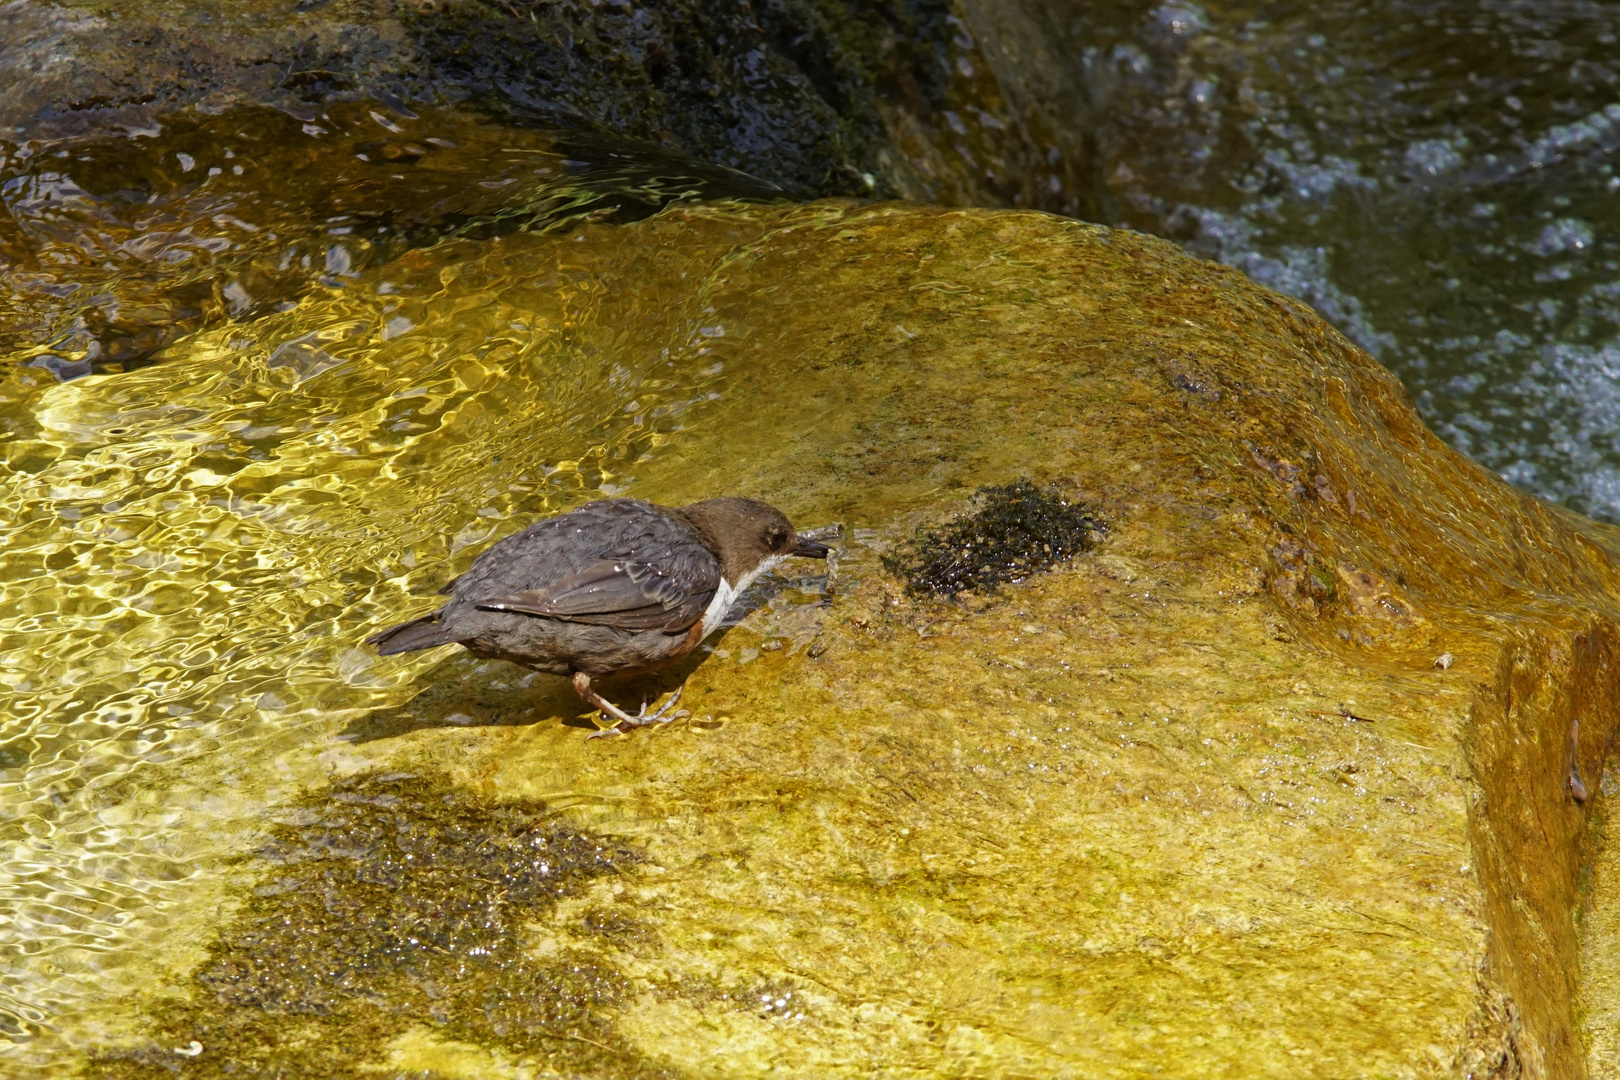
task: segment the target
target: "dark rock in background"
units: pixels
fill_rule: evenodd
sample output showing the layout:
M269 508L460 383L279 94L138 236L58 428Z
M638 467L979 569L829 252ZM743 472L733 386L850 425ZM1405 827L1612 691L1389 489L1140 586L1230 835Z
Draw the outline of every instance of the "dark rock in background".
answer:
M856 13L853 6L815 0L765 0L761 3L668 0L652 5L592 4L587 0L495 0L489 3L434 3L406 19L425 67L437 80L483 98L508 113L530 116L552 126L591 124L739 169L805 193L865 195L877 188L874 171L883 134L876 107L879 80L910 78L927 98L944 94L943 60L936 46L948 33L946 0L892 0Z
M213 113L244 103L271 104L302 115L338 99L374 98L388 104L458 100L477 104L512 122L610 132L749 173L800 195L902 196L942 203L1032 207L1092 217L1084 100L1073 77L1050 51L1057 35L1044 5L976 0L665 0L640 4L578 0L289 0L96 3L14 0L0 5L0 127L17 140L150 130L163 113L190 107Z
M11 0L0 4L0 131L17 140L150 130L156 116L189 106L216 113L247 102L307 107L341 94L408 92L413 81L413 46L400 21L402 6L390 0L131 0L115 3L90 0Z

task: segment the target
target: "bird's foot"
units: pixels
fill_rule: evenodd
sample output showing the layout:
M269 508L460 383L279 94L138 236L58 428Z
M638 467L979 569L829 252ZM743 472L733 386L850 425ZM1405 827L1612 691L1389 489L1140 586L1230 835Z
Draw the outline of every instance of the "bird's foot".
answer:
M684 688L679 686L667 701L655 711L649 714L647 703L643 703L638 713L632 716L603 699L596 702L604 718L616 718L618 722L612 726L589 734L586 738L614 737L638 728L659 724L665 724L691 716L688 710L675 710Z

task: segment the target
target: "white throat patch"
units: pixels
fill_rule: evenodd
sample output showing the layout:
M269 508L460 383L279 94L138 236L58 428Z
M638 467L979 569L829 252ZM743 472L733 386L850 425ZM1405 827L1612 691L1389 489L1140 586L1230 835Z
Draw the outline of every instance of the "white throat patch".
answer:
M761 575L773 569L789 556L777 555L766 558L752 570L741 577L735 584L729 583L722 577L719 587L702 618L702 637L706 638L720 627L732 607L743 592Z

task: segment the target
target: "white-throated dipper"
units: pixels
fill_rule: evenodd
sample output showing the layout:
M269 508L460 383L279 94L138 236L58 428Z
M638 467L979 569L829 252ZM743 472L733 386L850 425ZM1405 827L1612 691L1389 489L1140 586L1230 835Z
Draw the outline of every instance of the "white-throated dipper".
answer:
M827 558L827 546L799 538L786 516L768 504L745 498L723 496L672 509L633 499L604 499L537 523L492 545L467 571L440 591L452 598L442 609L367 638L384 656L456 642L477 656L507 660L545 673L569 676L579 697L618 723L593 735L609 735L675 719L680 690L660 709L631 716L592 689L592 677L645 671L683 658L720 625L731 606L752 581L790 556Z

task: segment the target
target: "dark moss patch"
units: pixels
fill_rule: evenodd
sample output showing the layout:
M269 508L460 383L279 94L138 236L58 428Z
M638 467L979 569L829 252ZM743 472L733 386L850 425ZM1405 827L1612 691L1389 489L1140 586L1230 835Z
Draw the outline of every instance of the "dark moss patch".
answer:
M37 746L33 739L21 738L0 744L0 769L8 769L24 767L30 761Z
M975 497L982 501L977 512L958 516L938 528L923 529L883 558L884 567L904 579L908 595L953 597L965 591L993 592L1004 582L1017 582L1091 549L1104 525L1091 507L1069 501L1061 492L1023 478L1008 485L980 488Z
M636 1077L672 1075L619 1045L605 1012L623 1000L627 982L608 960L584 948L536 959L524 949L521 929L592 878L621 872L639 859L631 849L561 824L540 803L485 805L443 785L396 774L347 781L308 801L257 857L268 870L238 918L225 929L194 977L189 999L155 1006L149 1017L149 1044L98 1053L85 1072L91 1078L240 1077L324 1080L383 1063L388 1042L413 1027L428 1027L451 1039L545 1060L547 1066L569 1076Z

